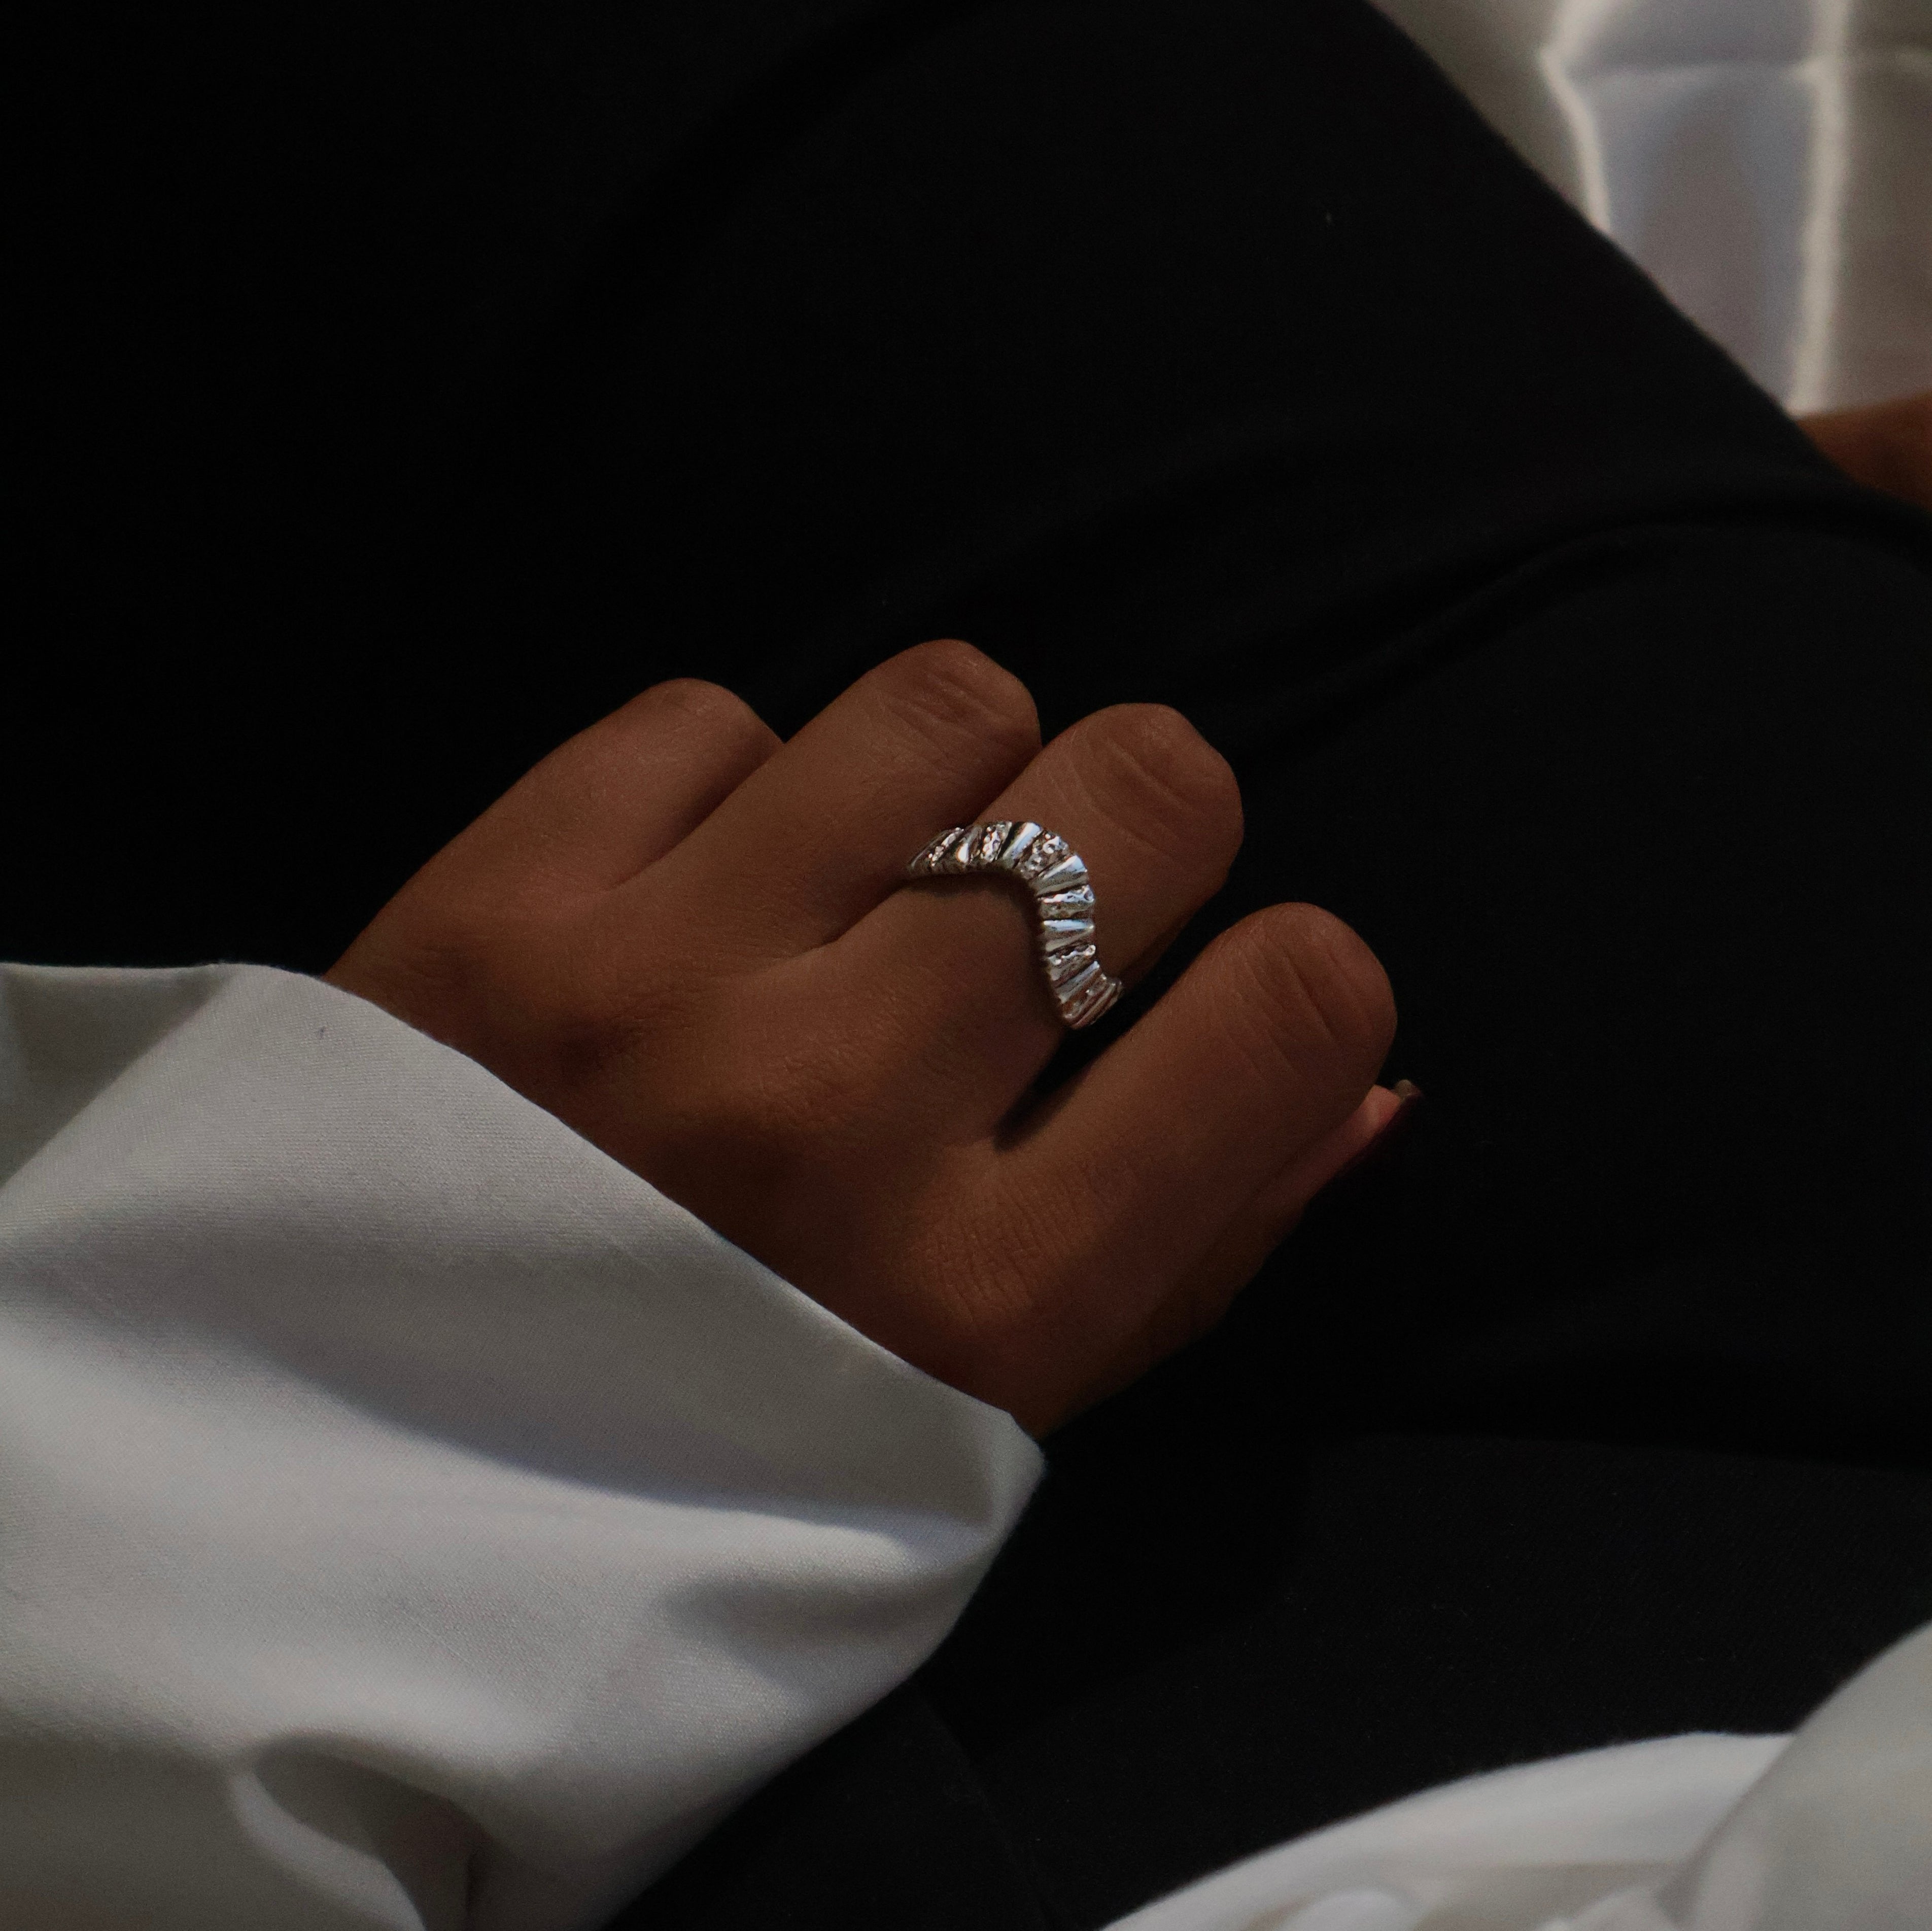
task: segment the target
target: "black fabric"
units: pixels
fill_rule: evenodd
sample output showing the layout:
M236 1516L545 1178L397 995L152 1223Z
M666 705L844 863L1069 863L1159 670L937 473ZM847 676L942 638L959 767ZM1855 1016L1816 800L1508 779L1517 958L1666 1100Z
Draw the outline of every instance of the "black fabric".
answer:
M980 1931L987 1926L1046 1931L1049 1920L1030 1863L1016 1852L985 1786L959 1744L916 1687L897 1690L758 1795L614 1923L612 1931L792 1931L794 1927L877 1924L925 1931Z
M1413 1437L1372 1438L1320 1449L1274 1484L1275 1516L1255 1525L1269 1555L1268 1586L1187 1639L1139 1645L1127 1661L1114 1631L1165 1566L1186 1559L1170 1531L1183 1497L1156 1478L1140 1540L1105 1549L1053 1498L1027 1532L1076 1537L1090 1587L1048 1616L1022 1612L1006 1576L995 1580L938 1664L752 1801L664 1884L648 1891L612 1931L827 1931L855 1924L929 1931L973 1927L1100 1927L1183 1881L1311 1828L1444 1780L1562 1752L1702 1729L1757 1734L1786 1731L1899 1633L1932 1618L1932 1487L1918 1475L1630 1447ZM1004 1674L962 1661L997 1625ZM1050 1668L1065 1690L1042 1710L1036 1685Z
M659 1893L668 1923L1091 1924L1220 1861L1438 1776L1659 1729L1781 1726L1932 1606L1927 1567L1928 940L1932 940L1932 526L1835 475L1776 407L1510 155L1403 39L1359 0L946 4L722 0L703 7L292 10L214 29L70 13L41 94L35 351L20 363L26 649L36 688L0 713L10 861L0 952L69 962L242 957L320 969L412 868L560 737L665 674L719 676L789 727L880 655L928 634L967 635L1029 679L1049 727L1121 697L1179 703L1236 762L1250 825L1235 877L1172 963L1252 904L1306 897L1354 922L1388 964L1403 1015L1389 1068L1428 1095L1398 1147L1321 1204L1214 1336L1054 1438L1042 1496L954 1637L914 1690L778 1783Z

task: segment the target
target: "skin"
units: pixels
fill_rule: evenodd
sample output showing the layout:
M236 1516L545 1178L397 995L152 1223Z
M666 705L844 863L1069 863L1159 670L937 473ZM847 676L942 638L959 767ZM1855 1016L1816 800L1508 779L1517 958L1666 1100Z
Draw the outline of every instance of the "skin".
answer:
M968 645L949 640L909 649L862 679L788 743L721 688L685 680L652 688L554 752L412 879L326 976L473 1058L876 1342L1042 1433L1214 1323L1319 1189L1378 1137L1402 1102L1375 1081L1396 1022L1387 979L1358 935L1312 906L1270 907L1222 934L1153 1009L1049 1097L1035 1087L1063 1033L1033 958L1028 913L996 880L956 880L901 889L904 864L938 829L976 819L1032 817L1064 834L1088 862L1097 893L1102 965L1132 982L1223 880L1242 835L1239 792L1226 763L1174 711L1136 705L1096 712L1042 748L1033 703L1021 683Z
M1034 1084L1061 1037L1022 907L994 882L961 880L900 890L902 866L937 829L975 819L1033 817L1065 834L1088 861L1098 893L1103 965L1132 983L1223 880L1241 838L1233 773L1177 712L1150 706L1099 712L1043 747L1024 688L970 646L949 640L909 650L867 676L786 745L730 692L695 681L659 685L557 750L409 882L326 976L477 1060L859 1329L911 1363L1043 1432L1213 1325L1319 1189L1379 1137L1402 1102L1373 1081L1395 1024L1387 979L1358 937L1314 907L1274 906L1224 933L1160 1003L1078 1077L1043 1099ZM1932 394L1800 419L1821 450L1858 481L1932 508Z
M1858 482L1932 509L1932 390L1877 405L1803 416L1798 421L1822 452Z

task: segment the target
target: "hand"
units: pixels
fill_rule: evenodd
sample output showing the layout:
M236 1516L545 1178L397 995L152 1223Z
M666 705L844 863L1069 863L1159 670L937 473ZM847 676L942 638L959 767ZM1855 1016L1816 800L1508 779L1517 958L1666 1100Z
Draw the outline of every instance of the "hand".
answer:
M1932 390L1888 402L1852 409L1799 416L1797 421L1820 451L1859 483L1932 509Z
M1275 906L1222 934L1150 1012L1050 1097L1032 1093L1062 1031L1033 956L1029 912L995 880L901 886L905 862L939 829L974 819L1033 818L1065 835L1090 868L1102 965L1132 981L1222 883L1241 835L1238 792L1228 766L1174 712L1137 705L1096 713L1041 748L1031 700L1020 683L968 645L944 641L910 649L870 673L785 745L726 691L690 681L658 685L555 751L410 881L327 976L472 1057L848 1321L907 1360L1042 1431L1211 1325L1324 1183L1376 1136L1399 1103L1373 1081L1394 1026L1389 988L1376 960L1351 930L1312 907Z

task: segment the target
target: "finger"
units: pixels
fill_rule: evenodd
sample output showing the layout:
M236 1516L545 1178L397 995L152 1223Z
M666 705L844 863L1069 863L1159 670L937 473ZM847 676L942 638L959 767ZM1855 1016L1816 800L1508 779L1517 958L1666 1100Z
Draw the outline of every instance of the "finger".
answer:
M1062 835L1086 862L1095 898L1096 942L1101 965L1117 977L1138 976L1223 883L1241 843L1243 823L1239 788L1231 766L1180 713L1162 705L1119 705L1090 715L1060 734L981 815L989 820L1032 820ZM884 920L934 922L935 900L909 892L883 909ZM959 925L959 915L946 913L949 925Z
M1046 1229L1022 1237L1058 1249L1059 1261L1047 1268L1065 1320L1127 1338L1150 1321L1175 1284L1189 1280L1269 1186L1344 1124L1366 1099L1393 1034L1395 1015L1385 976L1368 946L1344 924L1312 907L1286 904L1254 914L1216 940L1149 1015L1043 1107L1039 1123L1015 1135L1006 1185Z
M1861 484L1932 508L1932 390L1877 404L1798 416L1798 422L1826 457Z
M1156 1314L1152 1327L1160 1350L1149 1363L1214 1326L1269 1257L1295 1228L1316 1197L1388 1138L1397 1120L1412 1107L1414 1090L1404 1081L1392 1088L1376 1085L1343 1123L1294 1158L1284 1171L1270 1178L1234 1217L1212 1247L1177 1285Z
M449 847L445 864L469 869L507 895L532 887L550 894L605 892L631 878L671 850L779 748L780 740L743 701L719 685L682 679L654 686L552 751Z
M701 915L708 945L751 961L781 958L824 943L842 933L902 881L906 863L935 831L971 815L1033 757L1039 730L1031 700L1021 682L968 644L945 640L902 652L861 678L729 797L653 875L646 916Z
M1224 880L1241 840L1239 787L1226 763L1179 713L1162 706L1132 704L1096 712L1059 735L979 817L1034 820L1062 835L1085 862L1094 895L1094 942L1101 967L1118 976L1142 971ZM832 948L848 982L870 989L862 1018L888 1057L934 1078L960 1132L982 1132L1007 1111L1063 1036L1059 1015L1035 956L1038 932L1030 896L998 874L922 882L890 898Z
M1376 1085L1348 1118L1264 1186L1198 1263L1168 1291L1145 1324L1055 1420L1062 1421L1135 1382L1156 1364L1216 1327L1238 1294L1294 1228L1314 1197L1388 1137L1397 1119L1409 1110L1414 1090L1404 1081L1393 1089Z

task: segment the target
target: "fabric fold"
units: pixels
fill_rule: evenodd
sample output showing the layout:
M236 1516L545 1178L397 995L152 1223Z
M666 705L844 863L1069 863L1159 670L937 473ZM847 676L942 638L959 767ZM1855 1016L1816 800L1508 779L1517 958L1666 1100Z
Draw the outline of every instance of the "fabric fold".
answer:
M1882 401L1932 386L1932 6L1925 0L1798 0L1775 6L1752 0L1377 0L1532 165L1650 273L1674 301L1789 407L1802 412Z
M1250 1858L1117 1921L1109 1931L1888 1931L1924 1923L1932 1891L1932 1626L1895 1644L1819 1708L1792 1738L1685 1735L1610 1747L1471 1778L1418 1795Z
M537 1931L598 1924L763 1780L908 1675L949 1628L1038 1479L1039 1452L1009 1417L928 1378L869 1342L473 1063L326 984L262 967L148 973L9 967L0 973L0 1085L10 1169L0 1195L0 1890L35 1923Z

